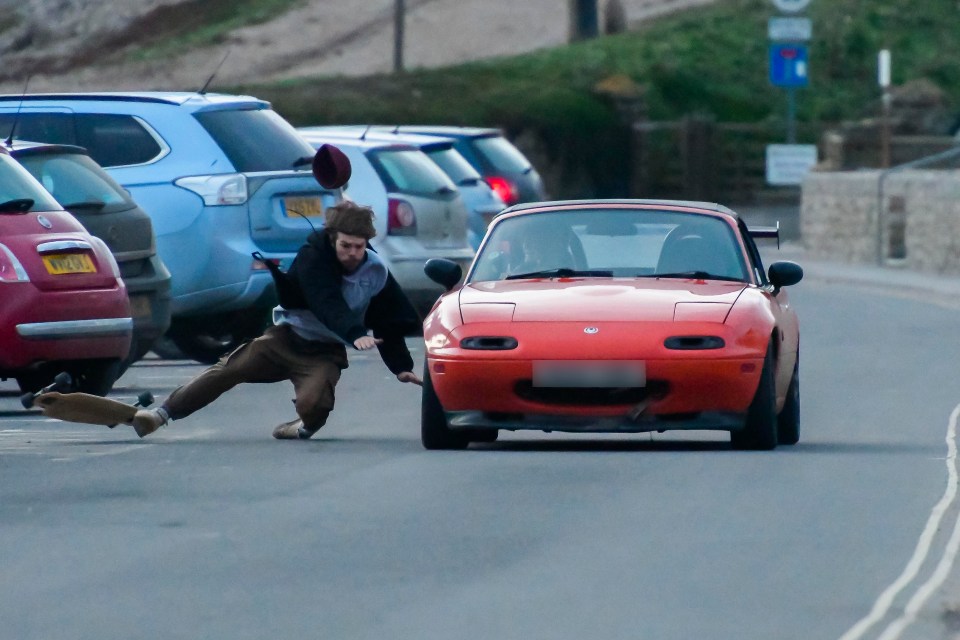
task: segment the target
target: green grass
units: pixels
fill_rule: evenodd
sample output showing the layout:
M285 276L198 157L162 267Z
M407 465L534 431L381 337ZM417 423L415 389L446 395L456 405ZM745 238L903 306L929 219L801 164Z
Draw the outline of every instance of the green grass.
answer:
M596 84L615 75L625 76L641 87L646 117L653 120L676 120L693 114L723 122L764 122L781 128L787 112L787 91L769 83L767 20L776 13L769 0L720 0L717 4L662 18L639 30L526 54L436 69L355 78L321 77L220 88L228 92L248 93L271 100L278 111L297 125L348 123L419 123L493 125L506 129L509 135L531 130L544 143L551 159L570 171L588 172L595 181L614 180L613 191L628 179L630 147L628 121L610 98L595 91ZM876 70L877 53L882 47L892 50L894 84L927 77L943 89L954 111L960 104L960 35L956 0L820 0L809 5L814 34L809 46L810 85L796 90L797 120L811 130L878 113L880 95Z
M672 119L689 114L706 114L722 121L751 121L784 117L785 91L768 83L766 22L775 13L769 0L725 0L718 4L661 19L639 31L513 57L437 69L362 78L313 78L277 84L252 84L237 89L273 98L300 122L421 121L509 123L518 119L547 125L574 117L596 119L601 111L611 114L610 103L593 92L594 84L614 74L624 74L646 88L647 112L652 119ZM811 4L814 37L810 44L810 87L797 89L798 119L809 121L832 121L858 117L875 105L880 93L876 85L876 54L881 47L892 49L894 83L928 77L948 92L952 104L960 104L960 30L956 29L958 10L953 0L833 0Z

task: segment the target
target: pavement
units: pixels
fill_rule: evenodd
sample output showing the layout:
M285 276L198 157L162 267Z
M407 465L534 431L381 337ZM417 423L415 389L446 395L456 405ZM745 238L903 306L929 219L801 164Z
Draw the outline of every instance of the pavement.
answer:
M811 257L801 242L785 242L779 250L772 248L761 248L766 267L774 260L793 260L804 268L804 281L814 281L874 288L906 298L919 299L935 304L960 309L960 277L915 271L894 266L847 263Z
M887 293L953 307L960 308L960 275L945 275L929 272L920 272L900 267L893 264L886 265L845 262L816 257L803 242L800 232L800 206L736 206L732 207L745 221L749 227L765 226L770 227L780 225L781 245L779 249L770 241L761 240L758 245L766 267L775 260L793 260L804 268L804 281L815 281L874 288Z

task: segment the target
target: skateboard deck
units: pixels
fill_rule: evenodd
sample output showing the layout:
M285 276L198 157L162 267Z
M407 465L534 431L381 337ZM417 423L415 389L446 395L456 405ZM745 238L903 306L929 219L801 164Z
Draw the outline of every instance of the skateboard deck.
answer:
M22 405L27 409L38 407L44 415L65 421L104 425L112 428L121 423L132 425L134 417L139 408L149 406L155 400L150 392L144 392L139 395L136 403L130 404L80 392L69 392L73 383L71 376L65 371L55 376L52 383L36 392L29 392L22 395L20 399Z
M78 392L72 393L63 393L56 391L51 391L40 394L33 399L33 406L40 408L43 415L62 420L82 423L104 425L112 428L118 424L132 425L133 418L140 407L147 406L152 402L152 396L143 393L135 406L111 399Z

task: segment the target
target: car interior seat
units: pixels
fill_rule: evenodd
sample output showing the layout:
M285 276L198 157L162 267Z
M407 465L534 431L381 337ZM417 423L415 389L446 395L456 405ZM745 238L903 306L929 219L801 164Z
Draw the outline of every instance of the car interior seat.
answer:
M656 273L660 274L675 273L683 273L693 271L701 271L711 274L728 276L730 271L722 255L717 252L709 241L699 234L685 233L676 237L672 233L664 244L658 261Z

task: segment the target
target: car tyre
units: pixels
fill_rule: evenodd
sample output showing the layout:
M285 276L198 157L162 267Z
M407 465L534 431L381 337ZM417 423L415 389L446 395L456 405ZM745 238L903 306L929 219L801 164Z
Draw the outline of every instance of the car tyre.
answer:
M73 384L76 391L104 397L110 392L121 373L122 359L110 359L108 360L101 360L79 361L66 368L73 378Z
M492 443L497 441L499 433L499 430L493 429L475 429L470 432L469 439L471 442L484 443Z
M56 376L62 372L66 372L71 376L72 383L67 392L81 392L99 396L106 396L111 390L122 372L122 359L96 359L59 362L50 362L36 370L22 373L15 378L22 393L34 393L53 382Z
M465 434L457 433L449 429L445 413L433 387L428 364L424 365L421 412L421 438L423 447L428 450L465 449L469 444L469 439Z
M188 358L207 365L215 364L225 355L233 351L242 344L260 336L266 327L270 325L270 317L268 309L252 308L241 311L208 316L183 318L175 320L167 334L177 349Z
M794 445L800 440L800 402L799 379L799 353L797 359L784 405L778 418L777 427L777 438L778 444L787 445Z
M45 386L49 384L53 381L53 374L44 370L36 371L24 372L16 376L15 379L21 392L24 393L35 393Z
M212 365L219 361L222 356L230 352L248 339L228 332L223 334L214 335L210 333L196 334L184 334L171 336L173 343L187 358L203 364Z
M772 341L766 355L757 390L748 410L743 428L737 431L731 431L731 444L738 449L763 450L771 450L776 447L778 438L778 429L776 409L776 393L774 372L775 368Z

